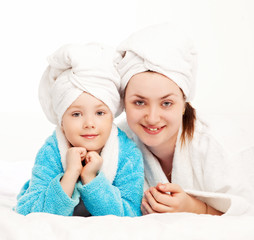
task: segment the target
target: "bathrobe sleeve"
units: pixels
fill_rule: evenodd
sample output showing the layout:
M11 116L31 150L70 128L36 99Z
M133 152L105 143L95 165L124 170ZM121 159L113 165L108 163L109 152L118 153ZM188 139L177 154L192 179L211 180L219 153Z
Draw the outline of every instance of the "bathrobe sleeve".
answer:
M104 215L131 216L141 216L141 211L140 209L143 192L144 177L143 160L142 155L136 144L129 139L126 134L119 130L118 132L119 142L119 157L117 173L112 185L106 178L102 171L90 183L83 185L79 182L78 188L81 194L81 197L87 209L93 216Z
M17 204L15 210L21 214L26 215L32 212L45 212L54 214L63 215L67 216L72 214L76 205L78 204L79 200L79 194L75 188L72 198L69 197L63 190L60 184L60 180L63 175L63 169L61 163L59 150L58 150L56 137L55 133L50 137L48 138L46 142L43 146L39 151L36 157L35 163L32 172L32 176L30 180L24 185L20 193L17 198Z
M226 215L254 215L254 188L253 183L250 179L250 175L243 169L246 168L245 164L249 164L250 169L254 170L254 166L253 161L254 151L252 148L232 154L226 151L220 143L210 135L204 133L203 136L199 138L199 141L194 142L195 147L191 154L193 158L192 163L194 167L193 171L196 177L200 175L199 187L203 191L195 191L194 189L186 192L197 197L211 206L221 211Z

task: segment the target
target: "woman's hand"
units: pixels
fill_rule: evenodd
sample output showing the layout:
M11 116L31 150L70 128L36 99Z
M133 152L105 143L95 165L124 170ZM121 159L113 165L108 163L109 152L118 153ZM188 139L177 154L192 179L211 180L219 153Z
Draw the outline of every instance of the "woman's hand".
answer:
M93 180L96 176L102 165L103 161L102 157L96 152L95 151L91 151L87 153L85 157L85 163L86 163L81 172L81 180L83 184L86 184Z
M207 213L207 205L201 201L187 194L183 190L179 185L170 183L163 184L159 183L156 187L152 187L145 191L144 197L142 203L141 209L143 214L158 213L188 212L197 213L199 214Z

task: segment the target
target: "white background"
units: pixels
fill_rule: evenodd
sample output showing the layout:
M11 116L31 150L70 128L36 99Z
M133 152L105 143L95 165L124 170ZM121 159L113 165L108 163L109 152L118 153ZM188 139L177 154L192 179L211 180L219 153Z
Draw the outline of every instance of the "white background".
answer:
M254 113L254 0L131 0L45 0L41 1L29 0L9 0L0 2L0 29L1 33L0 56L1 75L0 100L0 160L33 160L37 151L48 135L52 133L54 126L48 122L40 107L37 95L38 85L42 74L47 65L46 57L52 53L63 44L76 42L99 41L115 46L123 40L131 33L148 25L168 21L172 21L187 28L195 41L199 55L196 98L193 105L202 111L210 113L245 115Z

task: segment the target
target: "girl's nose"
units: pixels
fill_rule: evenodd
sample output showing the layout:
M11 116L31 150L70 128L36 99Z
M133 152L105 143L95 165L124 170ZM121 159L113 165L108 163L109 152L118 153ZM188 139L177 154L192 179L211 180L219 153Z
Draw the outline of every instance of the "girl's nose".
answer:
M85 118L83 124L83 128L95 128L95 122L93 118L94 117L89 116L85 116Z

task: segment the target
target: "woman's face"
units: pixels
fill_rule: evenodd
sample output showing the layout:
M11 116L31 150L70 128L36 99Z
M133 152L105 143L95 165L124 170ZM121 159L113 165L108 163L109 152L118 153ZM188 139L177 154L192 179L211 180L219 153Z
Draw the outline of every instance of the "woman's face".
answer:
M144 144L151 148L161 147L165 146L166 148L170 144L174 144L177 138L178 131L182 123L182 118L185 107L185 103L182 91L180 89L172 80L161 74L153 72L144 72L135 75L131 78L127 86L125 94L125 106L128 125Z

